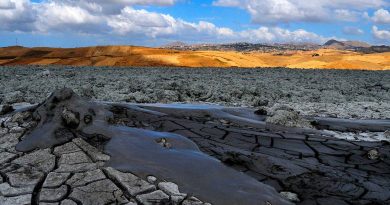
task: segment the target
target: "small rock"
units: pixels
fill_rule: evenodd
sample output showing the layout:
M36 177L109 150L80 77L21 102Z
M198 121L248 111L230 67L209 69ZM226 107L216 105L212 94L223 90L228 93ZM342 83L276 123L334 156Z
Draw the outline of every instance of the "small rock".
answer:
M367 154L368 158L372 160L376 160L379 159L379 153L377 149L372 149L374 150L370 150Z
M169 200L169 196L162 191L160 190L158 190L147 194L139 195L136 197L139 202L141 202L141 204L146 205L164 204L168 204Z
M80 114L78 112L74 112L65 108L62 113L62 118L66 126L72 128L77 128L79 126L80 122Z
M187 199L182 202L182 205L204 205L204 203L195 197L191 197Z
M292 202L300 202L300 199L299 199L297 194L296 193L288 192L280 192L280 195Z
M218 121L220 121L223 125L228 125L231 123L229 121L222 119Z
M390 139L390 130L386 130L384 133L384 137Z
M157 139L156 142L161 145L161 146L169 149L170 147L171 149L171 144L168 142L166 138L159 138L161 139Z
M158 184L158 188L165 192L166 193L170 195L175 195L180 194L178 187L179 186L174 183L170 182L161 182Z
M157 178L153 176L148 176L147 179L148 182L154 184L157 180Z
M47 77L51 75L51 72L48 70L46 70L42 72L41 74L42 75L40 76Z
M84 121L86 124L90 124L91 123L93 118L92 117L91 115L85 115L84 117Z

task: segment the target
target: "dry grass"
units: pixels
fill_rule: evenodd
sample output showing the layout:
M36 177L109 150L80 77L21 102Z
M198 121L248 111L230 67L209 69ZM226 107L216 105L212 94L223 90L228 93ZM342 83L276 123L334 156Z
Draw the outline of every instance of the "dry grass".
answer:
M69 49L55 48L32 48L14 47L0 48L0 65L16 65L20 64L25 65L29 64L50 65L108 66L171 66L194 67L275 67L302 68L341 69L390 70L390 53L364 54L349 51L345 51L330 49L323 49L315 51L293 51L287 52L282 55L275 53L260 53L254 52L248 53L244 53L228 51L179 51L164 49L127 46L100 46L96 47L70 48ZM317 53L321 56L312 57L313 53Z

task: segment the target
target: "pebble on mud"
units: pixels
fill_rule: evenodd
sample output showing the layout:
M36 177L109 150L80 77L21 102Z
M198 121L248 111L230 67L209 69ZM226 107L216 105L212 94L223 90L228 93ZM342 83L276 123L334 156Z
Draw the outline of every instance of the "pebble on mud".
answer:
M368 158L372 160L376 160L379 159L380 154L379 154L378 150L374 149L372 150L370 150L367 154Z

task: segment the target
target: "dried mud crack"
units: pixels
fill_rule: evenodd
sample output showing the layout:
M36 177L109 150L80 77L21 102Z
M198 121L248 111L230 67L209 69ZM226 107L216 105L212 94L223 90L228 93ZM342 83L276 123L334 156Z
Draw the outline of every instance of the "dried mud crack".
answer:
M78 96L69 89L55 91L45 102L22 112L13 113L1 117L0 138L0 205L29 204L59 204L63 205L114 204L268 204L311 204L316 205L333 204L390 204L390 145L387 141L377 142L348 141L334 138L316 130L280 127L271 125L252 119L246 119L219 110L194 108L187 109L170 107L88 102Z

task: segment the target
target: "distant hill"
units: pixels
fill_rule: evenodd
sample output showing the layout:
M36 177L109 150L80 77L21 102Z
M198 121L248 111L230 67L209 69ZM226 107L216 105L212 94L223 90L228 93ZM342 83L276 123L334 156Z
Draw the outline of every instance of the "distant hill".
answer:
M371 45L367 43L358 41L338 41L333 39L328 41L322 46L329 48L338 49L343 49L341 50L348 49L362 48L366 48L371 47Z
M227 51L250 52L255 51L266 52L274 52L293 51L291 50L300 51L306 51L319 49L320 45L305 43L307 44L292 44L294 43L288 44L289 43L281 44L265 44L257 43L237 42L239 43L216 44L193 44L191 45L182 43L178 44L169 44L162 47L163 48L173 49L178 50L186 50L199 51L204 50L223 51Z

